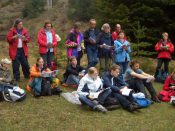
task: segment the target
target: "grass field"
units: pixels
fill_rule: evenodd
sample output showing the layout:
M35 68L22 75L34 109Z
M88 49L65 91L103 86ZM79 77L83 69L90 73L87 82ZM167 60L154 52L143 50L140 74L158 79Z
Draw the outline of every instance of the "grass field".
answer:
M88 107L81 107L77 105L74 105L68 102L61 97L57 96L46 97L42 97L38 99L33 98L33 96L29 93L27 93L27 98L22 102L14 103L0 102L0 131L175 131L175 108L167 103L163 103L158 104L156 103L147 108L139 110L141 112L130 113L122 109L118 109L113 111L109 111L106 115L99 112L95 112L91 111ZM32 66L34 64L37 54L37 49L35 45L29 45L30 55L29 60ZM0 43L1 50L0 55L0 59L4 56L8 56L7 44L3 42ZM25 88L28 80L22 79L23 82L19 83L21 88ZM162 86L161 84L153 83L157 91L161 90ZM68 88L61 88L65 91L71 91L74 89ZM65 65L65 61L62 61L61 66ZM143 61L148 61L147 59ZM154 62L151 63L154 65Z

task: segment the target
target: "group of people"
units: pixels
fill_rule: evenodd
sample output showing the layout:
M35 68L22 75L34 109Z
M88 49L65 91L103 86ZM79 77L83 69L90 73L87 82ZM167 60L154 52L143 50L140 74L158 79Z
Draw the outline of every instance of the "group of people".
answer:
M125 109L132 112L141 108L135 99L137 95L153 101L158 102L165 99L175 95L174 88L175 90L175 74L174 72L168 77L168 66L171 59L171 55L174 51L174 46L168 38L168 33L162 33L163 38L156 44L155 49L158 53L158 62L155 74L155 76L148 74L141 70L139 61L135 60L131 60L130 56L131 50L131 45L122 29L120 24L116 24L115 31L111 33L111 29L108 23L103 24L100 31L96 26L96 20L92 18L89 22L89 28L83 33L80 32L81 24L76 22L68 35L65 43L67 50L68 63L61 82L63 86L69 86L76 87L79 98L82 104L85 104L95 110L106 112L107 110L104 105L105 101L110 98L114 99ZM22 19L17 19L14 24L14 26L9 31L7 35L7 40L9 44L9 55L12 61L13 77L16 82L20 81L20 74L19 67L22 66L22 70L25 78L30 78L27 88L28 91L32 91L35 97L43 95L48 95L57 94L62 92L58 85L58 79L54 73L53 62L54 57L56 54L56 50L59 39L54 30L51 21L46 21L43 28L38 32L37 39L40 57L37 60L35 65L30 68L28 61L28 44L31 40L27 31L23 26L23 22ZM153 87L152 82L156 77L160 78L162 74L167 78L164 86L164 90L158 95ZM81 67L81 59L85 50L87 57L87 67ZM2 59L0 70L2 70L12 62L7 59ZM95 67L99 61L100 65L99 70ZM3 81L7 79L0 76L0 81ZM162 72L162 63L164 63L164 69ZM46 72L51 75L46 77ZM146 88L150 94L151 98L147 93Z

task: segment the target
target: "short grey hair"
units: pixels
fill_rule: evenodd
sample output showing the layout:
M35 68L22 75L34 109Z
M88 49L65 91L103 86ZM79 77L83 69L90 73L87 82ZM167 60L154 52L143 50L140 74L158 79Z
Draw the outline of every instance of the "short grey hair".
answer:
M110 25L107 23L106 23L102 25L101 29L103 32L105 28L109 28L110 30Z

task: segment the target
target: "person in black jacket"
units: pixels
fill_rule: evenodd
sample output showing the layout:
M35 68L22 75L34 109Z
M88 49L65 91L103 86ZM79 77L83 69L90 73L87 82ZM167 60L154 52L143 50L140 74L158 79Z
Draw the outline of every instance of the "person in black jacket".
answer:
M84 42L86 50L88 62L88 68L93 67L95 67L98 62L97 51L97 45L96 41L97 37L98 36L100 32L99 29L96 28L96 21L95 19L91 19L89 22L90 28L85 31L84 36Z
M67 67L65 72L63 76L64 76L64 78L62 82L63 84L63 86L68 86L68 85L77 87L79 83L80 78L81 78L85 75L85 71L84 68L78 65L77 66L77 61L76 57L72 56L71 58L70 56L70 63Z
M110 71L103 74L102 78L104 86L104 88L110 88L112 91L113 96L117 99L123 108L127 110L132 112L140 108L140 107L135 101L132 95L133 93L133 91L127 87L127 85L123 80L119 74L120 74L120 66L116 65L113 65L110 69ZM127 93L129 94L123 93L127 90L131 90Z
M104 72L108 71L108 70L112 64L112 56L113 52L114 44L110 31L110 25L107 23L103 24L103 25L101 29L103 31L98 35L97 39L98 53L99 58L100 62L100 74L102 74Z

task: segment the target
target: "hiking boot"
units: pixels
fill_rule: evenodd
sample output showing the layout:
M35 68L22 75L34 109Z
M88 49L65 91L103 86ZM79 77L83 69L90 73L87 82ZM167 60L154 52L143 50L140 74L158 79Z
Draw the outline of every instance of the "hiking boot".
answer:
M106 113L108 110L104 107L102 105L98 104L99 105L96 105L94 109L99 111L103 113Z

